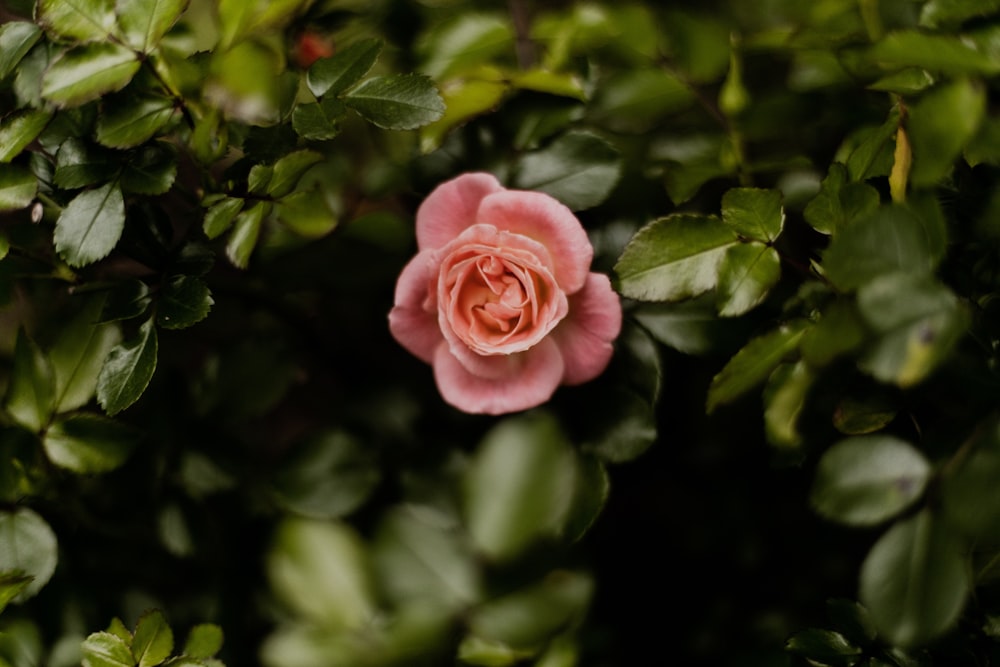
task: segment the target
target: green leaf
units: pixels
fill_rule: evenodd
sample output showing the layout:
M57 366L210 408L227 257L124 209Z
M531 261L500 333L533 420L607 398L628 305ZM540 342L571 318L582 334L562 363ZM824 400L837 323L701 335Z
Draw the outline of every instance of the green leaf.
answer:
M785 364L777 368L770 376L764 391L764 415L765 433L768 441L772 446L792 448L800 446L802 442L802 437L799 431L799 419L816 377L810 367L801 360L793 364Z
M148 54L155 49L163 37L181 16L190 0L116 0L115 7L119 25L126 41L133 49Z
M555 535L562 529L572 496L576 471L575 457L556 421L546 414L505 419L484 437L466 475L464 488L465 512L469 533L476 548L489 557L498 560L508 560L542 537Z
M43 435L43 446L47 457L55 465L79 474L96 474L112 471L126 462L138 439L138 433L124 424L96 414L77 413L56 421Z
M863 563L860 575L860 600L870 611L872 620L881 635L890 642L903 648L925 643L945 632L956 622L969 592L970 584L966 559L961 555L960 546L941 520L928 509L896 524L877 541Z
M152 138L178 114L174 101L166 96L149 94L145 95L130 94L126 92L105 100L96 125L96 139L100 144L113 148L130 148L138 146Z
M319 238L331 232L337 225L339 221L337 214L332 210L329 193L319 186L307 191L299 191L285 197L275 204L275 216L287 227L297 234L306 238Z
M209 207L205 214L203 222L203 228L207 237L212 240L225 232L231 225L237 214L242 210L244 203L243 198L225 197Z
M833 424L838 431L847 435L863 435L880 430L889 424L897 416L897 409L893 401L883 392L873 392L862 392L856 395L846 395L836 406L833 417Z
M117 617L113 617L105 631L110 634L118 637L125 642L127 646L131 644L132 640L132 632L127 628L122 620Z
M511 88L503 72L496 68L484 66L480 69L452 82L441 91L445 106L444 114L436 121L422 127L420 131L422 152L429 153L440 147L447 133L454 128L487 111L496 108Z
M18 165L0 164L0 211L5 211L22 209L31 205L35 198L38 184L37 179L28 167Z
M402 130L413 129L439 119L445 110L443 101L429 78L418 74L404 74L375 77L366 80L343 97L343 102L370 122L385 129Z
M268 187L274 172L273 165L255 164L251 168L247 177L247 189L249 193L254 194L263 195Z
M743 332L734 320L719 318L714 295L708 296L674 304L645 304L633 313L634 318L658 341L687 355L704 355L729 346L734 341L739 341Z
M128 192L149 195L163 194L169 191L176 178L178 165L177 150L172 144L166 141L156 141L142 147L131 153L121 174L121 188Z
M783 229L785 216L782 204L781 191L756 188L732 188L723 195L721 207L722 220L743 238L769 243L774 242Z
M129 83L140 67L140 62L132 50L114 43L93 43L73 48L55 59L42 77L41 94L46 100L60 107L75 107L120 89Z
M601 83L590 110L593 120L615 131L636 132L647 130L664 116L683 110L693 104L696 98L692 90L675 75L662 68L627 69L613 75Z
M272 176L266 188L266 193L276 199L284 197L293 191L301 178L310 168L324 158L320 153L310 150L300 150L288 154L274 163Z
M343 432L330 431L317 434L297 444L289 460L283 463L275 473L274 488L278 502L288 510L314 518L336 518L348 515L358 509L371 495L381 478L380 472L370 452L357 440Z
M220 650L223 644L224 638L222 629L217 625L209 623L203 623L192 627L185 642L183 654L195 658L211 658Z
M80 193L62 210L56 223L54 237L56 249L70 266L79 267L92 263L107 256L117 244L124 228L125 217L124 202L121 190L117 183L112 182L97 188Z
M891 92L901 95L910 95L922 92L935 83L933 76L924 69L915 67L901 70L881 78L868 86L869 89Z
M182 329L193 325L207 316L214 302L207 284L199 277L180 275L172 278L164 284L157 303L156 320L158 325L167 329Z
M972 449L965 459L954 458L961 463L953 468L946 468L946 472L941 481L941 501L949 523L973 538L994 543L1000 535L1000 499L995 482L1000 471L1000 441L997 424L991 421L982 429L982 433L965 446Z
M766 380L768 376L798 348L800 340L809 327L808 322L797 320L786 324L767 334L753 339L730 359L720 372L714 377L708 391L707 402L707 410L710 414L720 405L730 403Z
M761 303L780 278L781 273L780 258L776 250L761 243L753 242L730 246L726 251L718 268L717 298L719 314L725 317L742 315Z
M59 187L65 189L74 189L90 186L110 180L120 167L118 163L119 157L97 146L89 144L78 138L70 137L60 145L56 158L56 164L54 174L54 183Z
M621 175L622 161L617 150L600 137L586 132L570 132L563 135L542 150L525 154L514 167L514 185L519 188L544 192L559 200L573 210L580 210L593 207L604 201L615 187Z
M353 86L369 71L376 61L383 47L381 40L368 38L357 41L339 50L334 56L319 59L311 65L306 75L306 83L310 91L318 98L325 95L336 96Z
M304 139L316 141L322 141L331 139L338 135L340 131L339 121L346 115L346 107L338 98L330 97L318 102L297 105L293 111L292 118L292 125L296 133Z
M72 2L61 0L39 0L36 9L36 16L39 23L48 31L59 37L72 41L92 41L106 39L113 30L115 23L114 4L112 0L76 0Z
M132 405L144 392L154 373L157 361L157 337L154 323L151 318L141 326L136 336L126 340L112 348L98 376L97 399L108 415L113 415Z
M806 659L812 664L819 664L831 667L852 667L857 664L861 657L863 649L853 644L839 632L821 629L809 629L795 633L785 644L785 650Z
M1000 72L1000 61L989 54L982 52L956 35L937 35L914 31L900 31L889 34L871 48L868 57L881 64L899 67L918 67L935 72L941 72L954 75L969 74L995 75Z
M832 302L824 309L815 325L808 330L803 337L801 348L803 358L811 365L818 368L828 365L839 357L852 352L862 345L868 332L854 302L846 298Z
M982 87L972 82L962 79L935 87L910 108L907 128L913 152L913 162L909 178L915 187L933 185L946 176L968 142L975 136L986 108L986 94Z
M885 122L881 126L859 133L863 137L847 157L846 164L850 180L855 182L878 176L888 175L892 162L892 157L894 149L894 142L900 122L900 114L898 108L894 107Z
M55 383L55 412L62 413L77 409L88 403L95 393L98 375L111 348L120 341L121 335L117 326L105 324L95 324L97 312L95 307L88 307L63 325L49 352Z
M380 522L374 541L373 559L377 578L391 601L398 605L440 606L457 612L476 603L481 595L478 566L467 541L452 520L427 507L409 505L389 510Z
M419 69L437 80L442 80L453 75L461 74L481 64L493 61L496 56L513 53L513 32L508 18L484 13L467 13L458 15L455 19L442 23L422 36L419 47L425 58Z
M816 511L829 519L849 525L863 526L877 524L893 517L912 505L922 495L931 474L931 468L925 457L908 443L892 436L860 436L840 441L825 452L818 464L810 500Z
M117 282L108 292L99 316L96 321L101 322L113 322L135 318L144 315L152 301L149 288L143 281L136 279L128 279Z
M25 56L38 41L41 36L41 30L36 24L25 21L9 21L0 26L0 81L12 73Z
M0 572L0 612L26 588L32 580L32 576L22 574L20 570L10 572Z
M716 217L681 214L674 214L654 221L642 228L627 245L614 268L622 295L641 300L677 301L695 296L714 288L717 282L719 265L729 248L738 242L736 234Z
M83 667L135 667L136 664L128 645L123 638L108 632L99 632L90 634L82 644Z
M605 463L595 456L583 456L578 459L577 476L573 499L567 519L566 536L575 542L584 536L601 514L610 494L610 478Z
M58 548L56 536L46 521L31 509L23 507L16 510L0 512L0 572L19 572L33 579L13 598L13 602L20 603L35 596L48 582L54 573L58 560Z
M257 241L263 219L270 211L271 207L269 203L261 201L236 215L234 227L226 247L226 253L233 265L239 268L246 268Z
M14 420L29 430L36 432L41 431L47 424L54 408L54 384L52 367L49 359L22 329L18 333L14 351L13 365L4 401L4 408Z
M131 648L132 653L137 662L137 667L153 667L168 659L173 651L174 644L173 633L160 611L155 610L145 614L139 618L133 637Z
M818 231L825 234L834 234L840 229L852 224L855 220L871 215L879 207L880 197L878 191L867 183L847 182L847 168L839 163L832 163L827 176L822 182L820 192L806 205L803 214L807 222Z
M42 132L52 116L51 112L40 110L20 110L5 116L0 123L0 163L8 163L15 157Z

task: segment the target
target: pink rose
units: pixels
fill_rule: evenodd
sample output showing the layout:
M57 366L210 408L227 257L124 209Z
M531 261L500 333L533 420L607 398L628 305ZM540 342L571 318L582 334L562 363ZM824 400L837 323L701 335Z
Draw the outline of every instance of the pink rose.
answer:
M438 387L445 401L466 412L500 414L531 408L547 401L560 384L579 384L595 378L606 368L613 351L612 342L621 331L621 306L607 276L589 271L594 250L581 224L568 208L544 193L505 189L491 174L470 172L440 185L424 200L416 215L417 254L405 267L399 277L389 323L392 334L406 349L432 366Z

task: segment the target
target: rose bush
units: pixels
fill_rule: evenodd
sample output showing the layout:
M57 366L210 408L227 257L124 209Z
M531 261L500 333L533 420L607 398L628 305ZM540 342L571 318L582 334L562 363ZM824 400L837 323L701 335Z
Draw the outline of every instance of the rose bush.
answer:
M395 302L389 316L390 329L398 342L420 359L433 365L436 382L443 399L465 412L499 414L527 409L547 401L558 386L579 384L599 376L610 360L622 320L620 301L607 276L589 271L594 250L580 222L568 208L545 193L505 189L491 173L466 173L440 185L423 201L416 214L417 255L404 267L396 285Z

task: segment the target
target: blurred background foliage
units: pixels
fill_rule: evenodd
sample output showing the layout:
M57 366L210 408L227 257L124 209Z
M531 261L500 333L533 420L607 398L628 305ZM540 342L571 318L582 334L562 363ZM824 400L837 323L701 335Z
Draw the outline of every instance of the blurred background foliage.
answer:
M994 101L1000 62L1000 4L992 0L790 0L639 3L425 0L9 0L0 7L0 378L0 666L263 665L270 667L357 665L985 665L997 662L1000 430L995 416L1000 136ZM510 187L546 191L575 210L595 243L595 270L610 273L624 299L627 321L610 368L590 385L562 389L544 408L501 419L462 415L440 401L429 368L394 343L385 324L397 275L414 250L413 213L424 195L448 177L489 170Z

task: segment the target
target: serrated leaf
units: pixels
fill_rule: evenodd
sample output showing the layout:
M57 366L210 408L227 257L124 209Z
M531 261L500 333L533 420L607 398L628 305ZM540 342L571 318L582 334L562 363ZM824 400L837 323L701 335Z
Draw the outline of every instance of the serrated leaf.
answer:
M223 631L218 625L207 623L192 626L185 642L183 654L195 658L211 658L221 649L224 640Z
M41 36L41 30L36 24L25 21L9 21L0 26L0 80L4 79L13 72L22 59L38 41Z
M135 662L128 645L120 636L107 632L100 632L89 635L81 645L83 657L83 667L135 667Z
M115 17L112 0L76 0L70 3L63 0L39 0L36 10L37 19L44 28L57 36L73 41L90 41L106 39L115 26Z
M761 243L754 242L735 245L728 248L721 261L718 268L717 302L720 316L729 317L742 315L761 303L780 278L781 274L780 257L775 249Z
M230 226L238 213L242 210L244 203L242 198L226 197L212 205L206 212L203 221L203 228L207 237L212 240L225 232Z
M945 632L957 621L969 592L970 584L966 560L961 554L961 548L942 521L926 508L917 515L896 524L877 541L862 564L860 576L860 600L868 609L879 634L892 643L902 647L910 647L927 642Z
M4 401L4 408L14 420L29 430L36 432L41 431L51 417L54 406L54 378L50 360L27 334L22 328L18 333L15 345L13 365Z
M22 602L34 596L47 584L54 572L58 561L58 546L56 536L46 521L33 510L23 507L17 510L0 512L0 572L19 572L33 579L13 598L13 602Z
M878 208L880 200L879 191L866 183L847 182L847 168L839 163L831 163L827 177L822 181L820 192L806 205L803 214L807 222L816 230L825 234L831 234L861 218L871 214Z
M56 164L54 174L54 183L59 187L65 189L76 189L109 181L120 168L115 155L97 146L93 146L78 138L70 137L60 145L56 158Z
M1000 73L1000 61L991 55L980 51L968 42L955 35L938 35L915 31L900 31L889 34L871 48L868 56L882 64L904 67L916 66L933 72L937 71L955 75L966 74L980 74L991 75Z
M720 372L714 377L708 391L707 410L710 413L720 405L730 403L761 383L784 361L797 349L800 340L809 327L808 322L796 320L762 336L753 339L730 359Z
M111 348L120 341L120 331L116 326L95 324L95 308L84 308L80 313L62 327L49 352L54 375L55 389L55 412L67 412L82 407L94 396L98 374Z
M170 279L163 287L158 300L156 314L157 324L167 329L182 329L193 325L206 317L214 303L210 290L202 279L194 276L180 275Z
M331 139L338 135L340 130L338 122L346 113L346 107L338 98L330 97L317 102L302 104L296 106L292 114L292 126L296 133L304 139L316 141L322 141Z
M130 645L132 640L132 633L125 625L123 621L118 617L113 617L108 626L106 632L118 637L128 645Z
M156 141L137 149L130 154L121 173L120 181L122 189L128 192L149 195L157 195L167 193L173 185L177 174L177 149L168 141Z
M630 240L614 268L621 292L625 297L650 301L676 301L696 296L714 288L718 279L718 267L729 248L738 242L735 232L715 217L680 214L674 214L655 221L644 227Z
M986 109L986 94L982 87L967 80L958 80L934 88L910 108L907 128L912 149L912 168L909 177L915 187L933 185L947 175L965 146L975 135Z
M250 257L256 245L263 219L271 210L270 204L266 202L258 202L252 206L236 215L233 229L226 246L226 255L237 268L244 268L248 265Z
M125 217L124 202L121 190L117 183L108 183L100 187L85 191L76 196L61 212L55 226L54 240L56 249L69 265L76 267L87 265L107 256L117 244L124 228Z
M66 52L52 62L42 77L41 88L42 97L59 107L73 107L98 98L105 94L119 90L129 83L140 67L140 62L132 50L114 43L94 43L76 47Z
M31 205L35 198L38 184L36 176L31 172L30 168L18 165L0 164L0 211L5 211L22 209Z
M266 188L266 193L276 199L282 198L293 191L301 177L314 165L323 159L322 154L311 150L299 150L284 156L274 163L272 176Z
M55 421L43 436L42 443L47 457L55 465L79 474L98 474L117 469L127 460L138 440L138 433L124 424L100 415L85 413L76 413Z
M137 667L153 667L168 659L173 651L174 643L173 632L160 611L155 610L145 614L138 620L131 645L131 649L133 656L137 662Z
M342 97L345 104L357 112L370 122L385 129L402 130L414 129L439 119L445 111L444 104L431 79L420 74L401 74L375 77L368 79Z
M328 95L335 96L348 89L356 83L369 71L376 61L383 47L381 40L373 39L363 39L340 50L333 56L319 59L312 64L306 74L306 83L312 93L318 98Z
M514 183L516 187L544 192L552 196L574 210L581 210L595 206L604 201L616 185L621 175L622 161L617 150L600 137L586 132L570 132L563 135L542 150L529 153L523 156L514 167Z
M174 101L167 96L151 95L138 96L127 92L105 101L102 112L98 117L96 125L96 138L99 143L107 147L123 149L138 146L152 138L178 114Z
M5 116L0 123L0 163L8 163L15 157L42 132L52 116L51 112L40 110L20 110Z
M817 512L829 519L849 525L861 526L878 524L897 515L911 505L921 496L930 476L931 468L924 456L907 442L891 436L859 436L840 441L825 452L818 463L810 500Z
M150 53L179 18L187 7L189 0L116 0L115 7L119 25L126 41L133 49L145 53Z
M723 195L721 207L722 220L742 237L767 243L773 242L782 231L785 217L782 202L781 191L756 188L732 188Z
M114 415L133 404L142 395L153 376L157 361L157 337L154 323L151 318L143 324L135 336L122 342L112 348L98 376L97 393L98 400L108 415Z

